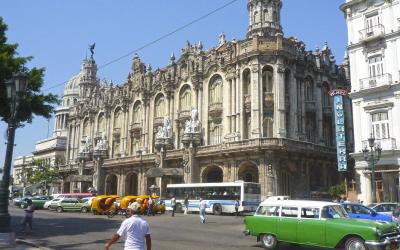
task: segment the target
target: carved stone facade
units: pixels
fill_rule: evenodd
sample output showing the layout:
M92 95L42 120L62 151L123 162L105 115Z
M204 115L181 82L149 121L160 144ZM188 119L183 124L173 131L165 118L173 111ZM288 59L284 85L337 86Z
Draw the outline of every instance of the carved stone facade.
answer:
M84 60L79 80L80 91L76 104L68 110L68 141L66 154L67 164L60 170L70 175L93 175L93 185L100 193L124 195L149 192L152 185L158 186L162 194L168 183L195 182L217 182L243 180L261 183L262 195L290 195L294 197L308 197L314 192L323 192L337 182L332 104L328 91L334 88L348 88L343 68L336 65L335 60L327 44L320 50L306 52L304 43L294 38L284 38L280 21L281 1L251 0L248 4L250 23L246 39L227 41L222 33L216 47L205 51L201 42L195 45L188 42L177 60L173 53L168 66L155 70L143 63L138 55L134 56L131 70L125 83L116 86L111 82L100 82L96 75L97 67L93 58ZM78 181L65 178L63 192L84 191ZM103 152L96 151L100 143ZM347 112L347 121L352 121Z

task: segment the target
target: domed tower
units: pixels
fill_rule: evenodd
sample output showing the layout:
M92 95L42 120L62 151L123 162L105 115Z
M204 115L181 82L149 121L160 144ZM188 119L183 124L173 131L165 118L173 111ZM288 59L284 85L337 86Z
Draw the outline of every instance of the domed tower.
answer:
M71 78L65 86L62 98L61 105L56 108L55 120L54 131L54 136L62 136L67 137L68 119L68 115L70 107L77 103L79 96L80 89L79 82L80 77L82 73L79 73Z
M250 38L255 35L262 36L274 36L278 33L283 33L280 21L280 13L282 6L282 0L249 0L247 7L249 12L249 26L248 30L247 37Z
M97 66L95 61L92 56L90 59L85 59L82 64L80 73L79 82L80 92L79 94L81 98L90 97L93 89L97 84L98 86L97 71Z

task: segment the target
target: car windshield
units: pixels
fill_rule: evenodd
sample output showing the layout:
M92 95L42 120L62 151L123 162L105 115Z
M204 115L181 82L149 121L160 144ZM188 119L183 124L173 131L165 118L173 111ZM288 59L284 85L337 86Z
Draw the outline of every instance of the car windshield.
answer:
M366 206L370 208L371 208L377 205L376 203L372 203L368 205Z
M347 218L348 216L348 215L344 208L340 205L329 205L331 206L327 206L323 207L321 214L321 217L324 218L330 219L335 218Z

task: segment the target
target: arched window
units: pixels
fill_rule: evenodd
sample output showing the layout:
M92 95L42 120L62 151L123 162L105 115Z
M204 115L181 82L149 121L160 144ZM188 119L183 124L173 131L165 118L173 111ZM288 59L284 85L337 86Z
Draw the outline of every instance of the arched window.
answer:
M257 11L255 11L253 15L253 20L255 25L256 24L260 22L260 13Z
M165 100L163 95L159 95L156 100L155 103L155 114L154 118L158 118L163 117L166 115L166 107Z
M264 22L268 22L268 11L269 10L265 9L263 11L263 18Z
M263 137L270 138L274 137L273 136L274 124L273 115L270 113L269 113L264 116L263 125Z
M278 22L278 15L276 11L274 11L273 14L273 20L274 22Z
M90 132L90 124L89 119L85 119L84 124L83 122L83 127L82 136L84 137L89 136Z
M191 90L189 86L187 85L183 87L180 92L180 109L181 111L186 110L190 110L191 108Z
M208 144L213 145L218 144L222 142L222 125L220 124L215 123L211 122L209 126L210 126L209 131L209 139L210 143Z
M330 91L329 89L329 85L326 83L324 83L322 89L322 106L325 107L331 107L331 104L329 92Z
M106 124L106 121L103 113L99 115L98 122L97 130L100 134L101 133L105 131Z
M142 123L143 117L142 110L142 106L139 102L137 103L136 104L133 109L133 123Z
M273 85L274 87L273 80L273 68L269 66L267 66L263 68L262 74L262 78L263 92L266 93L272 93L273 91Z
M250 95L251 93L251 78L250 71L249 69L245 69L243 72L243 94L246 95Z
M122 126L122 120L123 118L122 111L120 108L116 110L114 116L114 128L121 128Z
M222 103L222 78L219 76L216 77L215 76L211 82L209 92L209 100L210 104L217 103Z
M313 84L312 79L308 78L306 78L305 83L305 100L308 101L313 101L314 99L314 95Z

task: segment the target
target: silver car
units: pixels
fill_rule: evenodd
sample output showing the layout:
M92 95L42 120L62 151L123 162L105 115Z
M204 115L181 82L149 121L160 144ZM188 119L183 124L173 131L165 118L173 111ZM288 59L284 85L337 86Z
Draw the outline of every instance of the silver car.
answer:
M393 212L398 204L399 203L391 202L386 202L382 203L373 203L368 205L368 207L374 210L379 213L383 214L392 215Z

